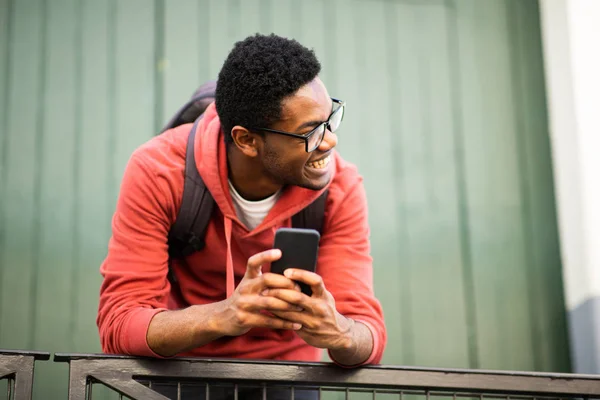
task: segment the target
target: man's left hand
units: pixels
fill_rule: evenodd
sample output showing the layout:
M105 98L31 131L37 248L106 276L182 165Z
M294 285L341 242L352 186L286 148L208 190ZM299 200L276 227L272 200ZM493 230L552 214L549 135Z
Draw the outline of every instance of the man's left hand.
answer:
M299 269L289 269L284 272L285 276L292 280L305 283L312 288L312 296L308 296L298 290L286 289L267 289L263 291L263 295L273 296L302 308L302 311L272 311L275 316L303 325L301 329L295 332L307 343L315 347L333 350L343 350L348 349L353 345L351 333L353 321L343 316L336 310L335 301L331 293L327 291L321 277L315 273Z

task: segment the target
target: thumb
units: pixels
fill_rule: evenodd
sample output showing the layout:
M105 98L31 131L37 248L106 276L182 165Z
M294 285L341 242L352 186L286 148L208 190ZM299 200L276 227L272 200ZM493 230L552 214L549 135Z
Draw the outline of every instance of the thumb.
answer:
M254 255L248 259L247 267L246 269L245 278L256 278L262 274L261 270L263 264L277 260L281 257L281 251L278 249L272 249Z

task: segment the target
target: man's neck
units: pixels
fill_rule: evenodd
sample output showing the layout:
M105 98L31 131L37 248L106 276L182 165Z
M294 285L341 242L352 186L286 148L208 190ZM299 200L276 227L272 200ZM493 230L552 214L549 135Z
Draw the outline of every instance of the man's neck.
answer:
M283 187L274 183L264 175L261 167L257 164L255 160L244 155L234 146L229 145L227 149L228 173L228 177L237 192L246 200L255 201L264 199L272 195Z

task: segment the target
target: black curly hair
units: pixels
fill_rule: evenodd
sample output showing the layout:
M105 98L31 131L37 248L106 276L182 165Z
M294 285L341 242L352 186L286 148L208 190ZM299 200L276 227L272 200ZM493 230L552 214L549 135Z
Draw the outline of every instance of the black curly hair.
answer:
M273 34L267 35L256 34L236 43L226 59L218 76L216 92L216 107L222 126L226 143L232 143L231 129L236 126L268 128L280 118L282 100L313 80L320 72L321 66L313 51L303 46L295 40L281 37Z

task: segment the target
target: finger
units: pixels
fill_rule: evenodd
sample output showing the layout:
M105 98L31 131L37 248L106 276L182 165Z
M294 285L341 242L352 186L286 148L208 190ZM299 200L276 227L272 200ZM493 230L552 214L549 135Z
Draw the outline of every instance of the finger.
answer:
M326 292L323 280L322 280L321 276L313 272L308 271L300 269L289 268L284 271L284 275L288 278L293 280L302 282L307 284L311 287L314 297L324 297Z
M305 328L311 324L310 320L314 318L306 314L301 312L279 311L273 311L272 314L277 317L284 320L301 324Z
M313 300L308 296L301 292L295 290L274 288L269 288L260 293L264 296L272 297L293 305L300 307L303 309L311 309L311 304Z
M245 296L239 300L238 306L242 309L249 312L254 312L263 310L272 311L301 311L300 307L277 298L276 297L255 295L256 296Z
M281 256L281 250L277 249L272 249L259 253L255 254L248 259L245 277L250 278L255 278L261 275L261 269L262 265L271 262L278 260Z
M302 329L302 325L296 322L294 322L275 317L262 314L253 314L249 319L246 325L248 327L270 328L273 329L298 330Z
M262 280L265 286L271 288L276 288L289 289L293 290L300 287L295 282L288 278L282 275L268 272L262 276Z

